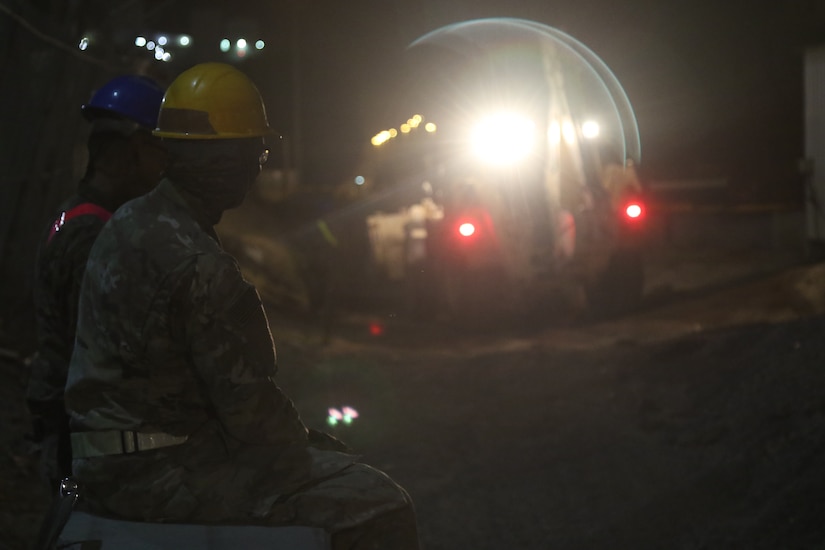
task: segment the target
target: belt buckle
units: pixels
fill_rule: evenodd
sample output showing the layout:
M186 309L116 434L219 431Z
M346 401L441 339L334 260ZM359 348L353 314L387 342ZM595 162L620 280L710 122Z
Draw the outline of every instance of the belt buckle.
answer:
M128 454L136 452L140 450L139 446L139 442L138 433L133 431L120 431L121 438L122 450L123 454Z

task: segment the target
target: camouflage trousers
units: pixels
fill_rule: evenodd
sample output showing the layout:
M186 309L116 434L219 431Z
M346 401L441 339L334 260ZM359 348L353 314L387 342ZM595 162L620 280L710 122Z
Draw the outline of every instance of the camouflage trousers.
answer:
M216 462L214 467L197 470L181 456L162 457L167 453L178 455L178 449L150 451L156 460L141 458L143 453L77 460L73 463L81 485L81 500L85 509L100 514L141 521L163 521L181 523L222 523L268 525L300 525L324 528L332 536L334 550L388 549L399 550L417 550L419 546L413 503L406 491L382 471L358 462L352 454L303 447L294 450L297 467L282 467L267 462L260 452L246 449L235 455L244 466Z
M415 513L412 501L404 489L382 472L365 464L355 463L333 476L290 495L273 506L273 519L285 511L294 518L290 523L322 527L331 532L334 550L408 550L419 550Z

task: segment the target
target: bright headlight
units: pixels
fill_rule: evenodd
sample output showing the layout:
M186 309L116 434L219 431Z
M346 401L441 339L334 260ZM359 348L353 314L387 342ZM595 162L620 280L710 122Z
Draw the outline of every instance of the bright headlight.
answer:
M592 120L588 120L583 123L581 129L583 137L587 139L594 139L598 137L600 133L600 128L597 122Z
M535 137L535 125L530 119L514 113L497 113L481 120L473 129L471 136L473 152L481 159L487 162L501 166L512 164L525 158L532 150Z

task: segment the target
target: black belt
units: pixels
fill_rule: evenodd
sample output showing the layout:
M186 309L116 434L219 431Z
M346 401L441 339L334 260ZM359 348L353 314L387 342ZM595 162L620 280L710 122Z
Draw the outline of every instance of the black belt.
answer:
M81 458L132 453L182 444L188 440L188 436L178 436L161 432L148 433L131 431L108 430L102 431L72 432L71 437L73 458Z

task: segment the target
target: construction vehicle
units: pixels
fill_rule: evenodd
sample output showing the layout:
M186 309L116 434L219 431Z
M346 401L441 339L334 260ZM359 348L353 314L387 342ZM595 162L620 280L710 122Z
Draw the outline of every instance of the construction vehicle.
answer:
M613 313L635 306L641 299L644 281L641 248L644 241L646 214L642 187L634 169L640 158L640 140L633 111L621 86L603 62L580 42L556 29L528 21L511 19L486 19L451 25L420 38L407 49L411 63L397 103L410 114L396 117L400 124L375 134L353 190L357 193L368 241L364 273L359 274L372 292L393 287L403 303L417 311L469 318L534 311Z

